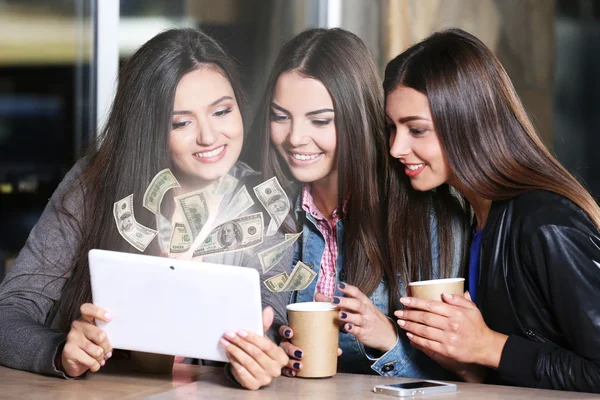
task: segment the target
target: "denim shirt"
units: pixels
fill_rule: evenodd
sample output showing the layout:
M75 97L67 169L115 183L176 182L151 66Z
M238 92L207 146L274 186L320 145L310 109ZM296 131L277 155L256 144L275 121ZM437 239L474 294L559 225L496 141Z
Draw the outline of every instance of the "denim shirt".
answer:
M386 376L399 376L413 378L442 379L455 379L455 375L445 370L423 353L412 346L409 341L404 330L400 329L395 320L393 321L398 337L395 346L384 354L374 349L368 348L358 341L354 335L340 331L339 346L343 352L340 360L343 371L347 373L376 374ZM300 260L313 269L317 276L306 289L292 293L291 303L314 301L314 297L320 270L321 261L325 246L325 240L319 229L314 216L304 211L301 205L301 193L297 199L295 207L296 217L303 227L302 239L295 244L294 265ZM337 287L340 281L345 281L344 271L343 222L339 220L336 227L338 250L336 269L336 279L335 296L344 296ZM389 293L388 286L383 280L369 298L374 305L386 315L390 315L389 310ZM437 233L437 221L432 217L431 224L432 251L434 272L434 278L439 278L439 243ZM400 284L401 295L406 295L402 284ZM452 270L458 272L458 264Z

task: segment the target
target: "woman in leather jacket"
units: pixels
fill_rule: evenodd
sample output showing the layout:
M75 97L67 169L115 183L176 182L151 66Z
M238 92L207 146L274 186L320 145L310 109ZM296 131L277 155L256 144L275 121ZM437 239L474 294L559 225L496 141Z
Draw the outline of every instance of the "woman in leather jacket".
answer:
M422 349L436 361L469 381L482 381L532 387L600 393L600 209L592 197L546 149L537 135L505 71L495 56L480 40L461 30L454 29L436 33L405 51L387 65L384 84L391 155L399 161L395 166L403 169L413 188L419 191L437 190L448 185L459 191L473 208L474 218L467 291L464 296L443 294L441 301L427 301L410 297L400 299L405 308L394 312L414 347Z

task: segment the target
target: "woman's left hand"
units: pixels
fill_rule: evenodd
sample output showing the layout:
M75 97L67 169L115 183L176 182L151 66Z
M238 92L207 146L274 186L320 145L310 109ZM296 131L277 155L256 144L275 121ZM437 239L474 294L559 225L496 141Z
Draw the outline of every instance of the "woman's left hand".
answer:
M392 321L375 306L367 296L360 291L357 287L344 283L339 283L339 290L346 296L342 297L334 297L331 302L340 308L338 315L346 332L352 334L364 345L378 350L385 353L394 347L397 341L397 333Z
M275 378L281 375L282 368L288 364L289 359L284 350L271 341L267 336L260 336L252 332L241 330L237 332L227 332L221 340L221 344L224 349L231 364L231 371L236 381L246 388L252 390L256 390L267 385ZM266 307L263 311L263 327L265 334L268 330L273 322L274 315L271 307Z
M499 366L501 354L505 343L508 337L492 330L486 325L478 308L467 296L443 294L442 301L425 300L411 297L403 298L399 301L409 309L399 310L394 313L399 319L398 324L406 331L409 338L418 347L429 350L462 363L474 363L494 368Z

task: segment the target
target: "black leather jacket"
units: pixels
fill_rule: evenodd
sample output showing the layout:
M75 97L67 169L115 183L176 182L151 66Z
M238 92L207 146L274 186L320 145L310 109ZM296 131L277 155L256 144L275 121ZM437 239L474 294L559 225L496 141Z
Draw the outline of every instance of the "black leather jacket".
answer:
M512 199L493 203L482 236L478 305L487 324L491 329L510 336L501 355L500 368L490 376L492 382L531 387L600 393L600 231L580 208L562 196L547 191L532 191Z

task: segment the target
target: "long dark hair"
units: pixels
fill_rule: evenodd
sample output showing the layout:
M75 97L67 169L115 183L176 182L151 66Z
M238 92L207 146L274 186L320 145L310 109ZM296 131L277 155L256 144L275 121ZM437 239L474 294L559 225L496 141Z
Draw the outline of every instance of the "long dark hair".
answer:
M344 270L347 282L357 286L366 294L371 294L385 276L393 288L398 286L396 276L387 259L387 254L383 229L385 212L382 208L387 172L387 161L384 129L383 94L379 86L379 77L370 53L362 41L355 35L347 31L336 29L310 29L301 33L288 42L280 51L268 79L263 101L254 122L252 131L262 133L262 169L265 180L275 175L289 193L298 194L298 187L285 162L277 152L270 139L270 118L274 89L280 74L291 71L318 80L326 87L333 101L337 136L338 178L338 210L342 209L345 196L349 194L344 224L345 262Z
M459 29L450 29L436 33L419 43L412 46L389 63L385 73L384 89L387 95L400 85L414 89L427 96L436 132L447 161L458 181L467 189L481 197L495 201L509 199L531 190L547 190L564 196L582 208L596 225L600 227L600 210L592 197L583 187L548 151L538 136L506 72L497 58L481 41L472 35Z
M120 70L117 92L106 124L100 136L97 150L93 149L88 156L89 160L79 179L66 194L63 200L63 211L68 214L65 203L70 196L84 195L84 206L83 215L77 217L76 221L81 239L74 257L70 274L63 289L59 306L61 318L59 326L67 332L72 321L78 318L80 305L91 300L88 260L89 249L97 248L128 252L137 251L120 237L114 221L112 207L114 202L133 193L135 220L146 226L155 228L155 216L141 205L144 192L154 175L164 168L172 167L168 142L176 88L181 78L186 74L202 66L216 66L231 83L241 112L245 101L239 80L237 66L216 41L196 29L174 29L160 33L139 48ZM158 254L159 250L155 239L144 253Z

